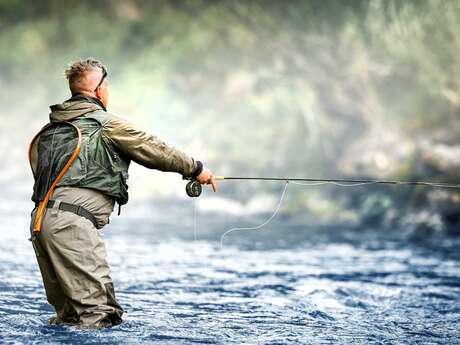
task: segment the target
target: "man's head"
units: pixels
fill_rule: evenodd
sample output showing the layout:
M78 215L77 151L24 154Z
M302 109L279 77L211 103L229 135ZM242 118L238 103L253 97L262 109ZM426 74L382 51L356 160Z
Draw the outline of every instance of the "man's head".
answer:
M108 82L106 78L107 74L105 66L100 62L89 57L88 59L75 61L65 70L65 75L69 82L69 87L71 91L72 95L77 94L81 94L99 99L104 106L107 107L108 99Z

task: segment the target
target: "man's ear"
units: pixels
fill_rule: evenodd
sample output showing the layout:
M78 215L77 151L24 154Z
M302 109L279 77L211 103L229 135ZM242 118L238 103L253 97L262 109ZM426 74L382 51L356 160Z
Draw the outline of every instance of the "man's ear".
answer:
M99 86L95 91L95 97L100 100L102 100L102 96L103 98L102 93L101 86Z

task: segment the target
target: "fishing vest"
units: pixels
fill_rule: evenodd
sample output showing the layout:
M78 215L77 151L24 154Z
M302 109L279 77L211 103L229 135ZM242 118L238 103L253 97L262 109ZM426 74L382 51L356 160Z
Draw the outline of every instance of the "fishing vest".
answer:
M37 137L38 139L37 148L38 156L36 169L34 174L35 178L34 191L32 200L37 203L43 200L52 183L74 151L78 141L78 134L75 129L80 132L80 147L79 152L64 175L57 182L56 187L78 187L95 189L112 198L120 205L126 204L128 200L128 187L127 183L130 160L122 155L111 145L102 138L102 127L112 116L102 111L95 111L70 120L70 124L61 122L53 122L44 127Z

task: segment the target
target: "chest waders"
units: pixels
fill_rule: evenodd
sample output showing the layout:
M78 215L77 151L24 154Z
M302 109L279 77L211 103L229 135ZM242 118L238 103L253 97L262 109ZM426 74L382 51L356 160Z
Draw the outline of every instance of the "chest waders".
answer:
M75 129L77 133L78 139L76 147L67 162L59 172L47 191L43 199L39 201L35 215L32 228L34 233L40 232L44 214L50 198L56 186L59 181L64 175L68 170L77 157L80 151L82 141L82 137L81 130L77 126L72 123L67 121L59 122L64 123L71 126ZM46 126L35 135L30 144L28 152L29 160L30 165L35 179L35 172L33 168L31 156L32 154L32 148L35 141L43 131L50 126Z

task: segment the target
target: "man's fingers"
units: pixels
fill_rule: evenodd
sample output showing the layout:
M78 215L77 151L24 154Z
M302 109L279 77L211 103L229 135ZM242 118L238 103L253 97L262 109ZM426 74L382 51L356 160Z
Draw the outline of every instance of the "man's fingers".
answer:
M210 181L209 183L211 184L213 191L213 192L217 192L217 183L214 176L211 176Z
M217 192L217 185L215 176L213 176L212 172L208 169L207 168L203 168L203 170L199 176L198 175L196 179L199 183L204 184L211 184L212 188L214 192Z

